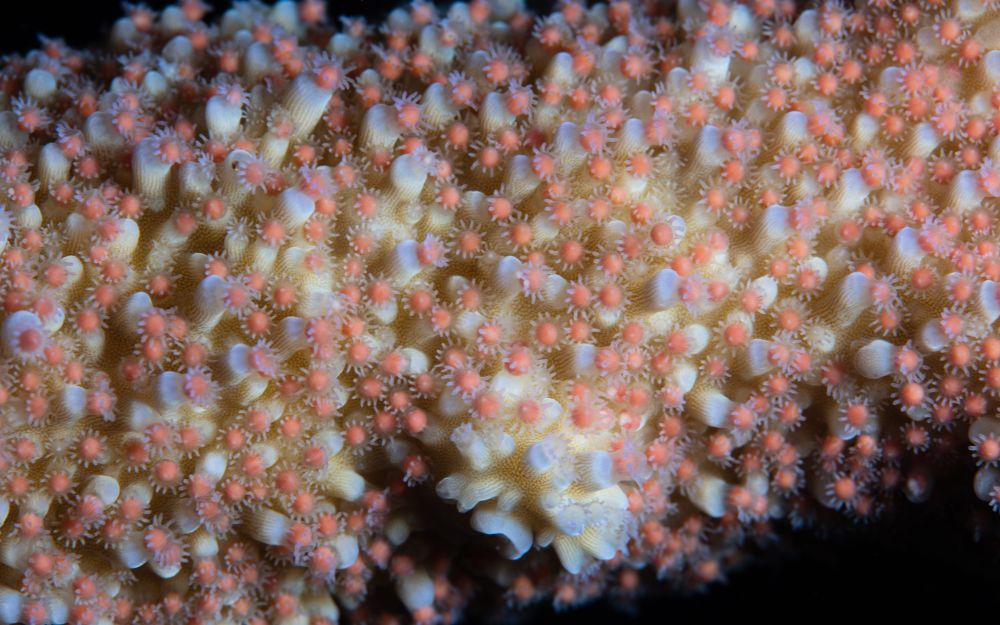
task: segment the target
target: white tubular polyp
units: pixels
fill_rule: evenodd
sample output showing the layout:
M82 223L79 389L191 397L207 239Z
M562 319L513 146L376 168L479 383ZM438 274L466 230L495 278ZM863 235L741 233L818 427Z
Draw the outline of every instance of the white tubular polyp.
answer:
M46 337L43 324L35 313L24 310L20 310L9 315L4 321L1 329L4 350L8 355L21 359L33 358L41 354L46 342Z
M748 379L762 375L773 369L774 365L768 360L768 353L772 345L772 341L761 339L753 339L748 346L745 359L746 371L742 373L744 378Z
M512 157L505 173L504 186L507 191L509 200L515 205L531 195L542 181L534 173L531 168L531 160L527 155L518 154Z
M950 342L948 338L941 329L939 322L936 319L925 322L918 332L917 339L917 344L923 349L929 352L936 352L940 351L948 346Z
M911 130L904 147L907 155L912 158L925 159L935 150L942 140L942 138L929 123L922 123L914 126Z
M554 154L562 167L569 171L575 170L583 164L587 157L586 153L580 145L578 127L573 122L563 122L557 130L553 142Z
M721 428L726 426L728 415L737 404L716 389L709 388L694 392L689 396L688 413L697 420L711 427Z
M299 350L304 349L308 347L308 338L306 334L306 327L307 323L304 319L294 316L289 316L281 320L278 324L272 343L273 348L282 358L286 359Z
M239 131L242 120L242 103L233 103L220 94L210 98L206 104L205 113L206 123L210 136L225 140L233 136Z
M142 316L153 308L152 302L148 294L140 290L129 297L120 313L123 325L125 330L134 335L139 333L140 329L139 327Z
M184 404L187 400L184 390L184 376L174 371L167 371L162 373L156 378L154 394L157 408L162 412L170 412Z
M846 328L855 322L861 314L871 306L873 300L870 290L870 279L864 274L860 272L852 272L845 277L832 295L832 300L829 304L830 308L829 318L834 326L840 328Z
M508 541L503 548L503 555L510 559L518 559L530 549L533 543L533 537L530 527L516 517L500 511L480 506L473 512L470 523L474 530L484 534L503 536Z
M220 451L213 451L204 455L198 460L197 469L197 473L208 478L213 484L218 482L224 476L227 466L227 458L225 453Z
M654 312L666 310L678 303L677 290L680 279L675 270L668 268L659 271L650 278L644 289L644 293L648 308Z
M683 329L684 334L687 338L688 344L686 354L691 355L697 355L704 351L708 345L711 337L709 330L704 326L700 324L690 324Z
M567 572L574 575L580 572L586 562L586 557L578 542L566 536L557 536L552 544L560 561L560 563Z
M689 170L692 174L705 171L717 169L725 160L727 155L721 144L721 131L713 125L706 125L699 131L694 143L692 160Z
M55 78L49 71L42 69L36 68L31 70L25 75L23 89L28 96L41 103L45 103L56 93L57 87L57 83Z
M1000 485L1000 470L987 465L980 468L976 473L973 480L973 489L977 497L986 502L992 501L995 497L994 492Z
M39 154L37 174L40 182L40 191L46 193L53 184L66 180L69 174L71 162L63 154L57 143L52 142L43 146Z
M807 118L801 111L789 111L782 116L777 128L778 136L778 144L784 147L789 147L796 146L810 137L807 125Z
M317 124L332 96L332 90L320 88L312 77L303 72L294 80L283 101L283 105L288 112L295 128L294 136L299 137L308 134Z
M908 275L913 269L917 267L926 255L920 245L917 231L910 227L903 227L893 239L888 257L888 266L895 275Z
M436 129L442 127L454 118L458 114L449 101L443 85L439 83L432 83L424 92L422 100L423 104L422 117L423 121L431 127Z
M791 232L788 220L788 209L782 205L774 204L765 209L764 214L752 232L751 238L752 244L752 250L755 255L764 256L778 245L783 243Z
M730 486L721 478L711 473L701 472L694 479L694 483L690 489L689 500L699 509L706 514L714 518L721 518L726 513L726 500Z
M212 275L205 278L199 283L194 296L194 313L193 318L200 330L209 331L221 318L226 308L224 299L226 288L225 280L217 275Z
M979 187L978 182L977 172L972 170L961 170L953 178L947 192L947 205L960 214L966 213L979 206L986 197Z
M598 450L585 453L578 460L580 482L590 490L599 490L612 486L615 482L613 478L613 462L611 457L607 452Z
M854 360L855 367L862 376L871 379L878 379L890 375L893 371L893 360L896 350L896 346L882 339L875 339L856 352Z
M490 451L482 437L472 428L471 424L465 424L454 429L451 434L450 439L456 448L473 468L478 471L483 471L491 465Z
M173 167L171 163L162 161L156 153L156 139L151 137L142 140L136 147L133 153L132 163L134 183L137 191L150 199L150 208L154 210L161 210L166 200L167 180Z
M247 534L257 540L267 545L277 546L283 544L291 526L291 519L277 511L265 507L261 507L252 511L246 516L242 527Z
M486 477L466 481L456 501L456 506L459 512L465 513L476 508L479 503L495 498L501 494L508 486L503 480Z
M519 294L522 290L519 275L525 264L514 256L504 256L497 264L494 274L494 280L493 285L499 292L509 297Z
M483 131L488 134L492 134L504 127L512 125L516 120L515 116L508 111L502 94L496 91L490 91L486 95L479 109L479 118Z
M860 171L854 167L841 173L839 182L832 196L830 208L833 217L842 218L856 213L872 190L864 181Z
M241 163L253 161L254 157L249 153L243 150L234 150L218 165L220 191L227 199L227 203L233 207L238 207L249 193L240 179L238 172L238 167Z
M6 624L11 625L21 622L22 606L23 598L22 594L6 586L0 586L0 621Z
M422 267L418 257L419 244L410 238L397 244L392 253L389 260L389 267L390 275L401 284L407 284L419 273Z
M125 142L125 138L116 130L111 114L105 111L98 111L87 117L83 124L84 135L91 147L98 153L112 153L118 151Z
M1000 289L998 289L997 283L991 280L987 280L982 283L979 290L977 306L980 313L988 324L992 324L1000 315Z
M422 568L416 570L409 574L398 578L396 582L396 587L399 597L410 611L414 611L432 604L435 596L435 587L433 581Z
M85 389L77 385L71 384L67 384L62 389L57 400L56 413L73 423L86 415L86 406L87 394Z
M576 74L573 69L573 58L569 53L562 51L554 55L551 59L545 71L546 80L564 87L572 85L576 79Z
M402 129L398 125L393 108L383 104L376 104L367 111L362 121L359 136L360 144L367 148L390 148L402 133Z
M691 70L698 72L702 72L708 76L713 82L720 82L726 80L729 71L730 61L730 55L718 55L711 49L711 45L707 37L703 37L698 40L692 48L690 62Z
M340 498L346 501L357 501L363 495L365 488L365 479L359 474L345 468L335 468L328 472L325 480L330 493L336 497Z
M649 146L644 123L640 119L630 118L623 125L618 135L618 140L614 147L616 154L620 156L626 156L645 151Z
M84 489L84 494L94 495L102 502L104 506L109 506L117 500L120 493L120 487L117 480L107 475L94 475L88 481Z
M428 172L426 165L416 156L411 154L405 154L397 157L393 162L390 168L390 176L392 195L392 200L400 203L411 202L418 198L424 186Z
M564 457L564 450L560 439L550 436L542 440L533 444L525 451L524 460L527 468L533 473L537 475L544 475L551 469Z
M307 195L293 187L282 192L279 196L274 210L276 216L288 230L293 230L299 228L308 221L315 211L315 202Z
M878 140L881 131L881 127L877 119L865 113L859 113L851 123L851 135L860 148L866 147Z

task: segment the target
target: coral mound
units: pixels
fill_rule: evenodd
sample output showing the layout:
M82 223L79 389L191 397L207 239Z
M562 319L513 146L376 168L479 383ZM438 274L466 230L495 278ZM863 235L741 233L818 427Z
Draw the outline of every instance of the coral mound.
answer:
M0 304L0 623L217 623L452 622L492 594L516 608L546 597L560 606L637 591L642 584L699 584L716 579L779 519L804 525L820 515L872 520L901 496L920 502L933 493L933 454L964 458L975 494L1000 506L1000 292L997 210L1000 188L1000 7L995 0L795 4L787 1L580 4L566 0L550 16L534 18L518 0L478 0L439 7L417 0L376 27L354 18L330 27L322 2L236 3L211 24L198 0L156 12L140 6L115 23L105 48L76 52L57 40L0 64Z

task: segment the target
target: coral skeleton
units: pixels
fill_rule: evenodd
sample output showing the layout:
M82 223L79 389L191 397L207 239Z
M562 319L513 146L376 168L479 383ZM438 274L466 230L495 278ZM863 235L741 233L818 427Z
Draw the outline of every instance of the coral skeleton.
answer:
M1000 3L995 0L825 1L803 8L788 0L560 3L549 16L534 16L521 0L475 0L440 6L416 0L375 23L328 15L323 1L237 2L211 18L198 0L159 10L129 5L102 46L77 51L54 38L0 66L0 623L224 623L228 624L453 623L479 604L518 609L541 600L563 607L659 585L696 586L717 580L778 526L874 520L902 498L922 503L935 491L935 457L948 454L968 464L967 484L987 507L1000 508L1000 235Z

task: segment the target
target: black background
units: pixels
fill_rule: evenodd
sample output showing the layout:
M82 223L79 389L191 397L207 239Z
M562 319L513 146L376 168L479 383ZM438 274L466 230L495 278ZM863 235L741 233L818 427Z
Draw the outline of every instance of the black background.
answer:
M1000 622L1000 562L995 517L983 503L971 499L971 478L966 477L948 493L937 495L931 505L915 506L903 503L895 517L868 528L850 530L836 536L820 536L814 531L788 532L788 543L755 563L729 575L727 581L695 595L671 595L643 598L624 611L614 606L599 604L557 614L544 610L534 615L533 622L557 624L618 623L778 623L791 621L894 622L903 617L922 617L928 609L948 609L948 622L960 622L981 613L984 623ZM75 47L101 39L122 10L117 1L65 2L0 0L0 54L16 53L38 46L37 34L62 38ZM383 0L330 0L328 15L364 15L376 22L397 3ZM977 509L991 538L971 529L971 512ZM537 10L549 9L552 3L533 3ZM167 4L161 1L146 2L155 9ZM215 15L224 3L214 0Z

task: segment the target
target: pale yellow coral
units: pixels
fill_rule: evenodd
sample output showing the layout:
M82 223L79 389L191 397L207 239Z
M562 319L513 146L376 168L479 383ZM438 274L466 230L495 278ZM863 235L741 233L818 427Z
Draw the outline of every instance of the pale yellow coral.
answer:
M0 622L299 622L395 618L388 586L415 621L457 620L476 587L500 589L518 606L549 592L563 605L600 595L609 569L699 583L716 578L750 533L830 507L864 519L876 516L900 489L914 502L929 498L932 481L920 458L952 429L967 433L977 470L973 490L996 508L1000 499L1000 336L1000 254L995 211L1000 189L1000 20L995 2L847 5L829 0L799 11L793 3L682 0L674 10L619 1L587 7L570 0L534 23L518 0L397 8L378 31L357 19L332 32L319 2L235 5L210 27L197 0L158 13L136 6L111 29L115 62L53 42L0 68L0 191L4 192L0 396ZM622 591L634 591L635 576L621 575Z

